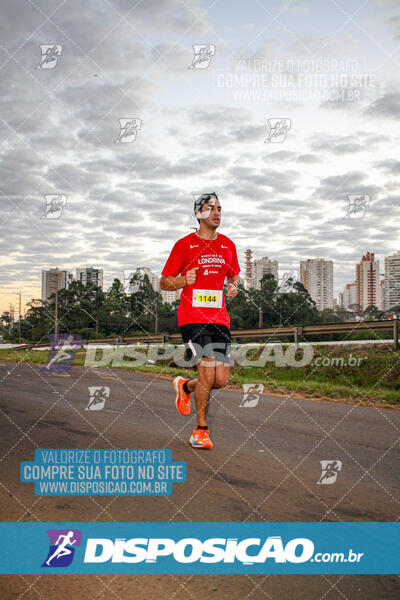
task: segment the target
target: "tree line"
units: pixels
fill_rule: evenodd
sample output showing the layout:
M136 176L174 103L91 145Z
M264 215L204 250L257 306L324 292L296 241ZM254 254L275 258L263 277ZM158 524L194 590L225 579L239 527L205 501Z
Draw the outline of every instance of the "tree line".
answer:
M178 299L172 303L163 302L161 293L154 289L147 275L137 271L130 281L132 293L127 293L123 283L117 277L106 292L89 281L86 285L79 281L73 281L67 289L62 289L43 302L39 299L32 299L21 322L12 322L9 312L5 311L0 317L3 341L17 342L21 336L22 341L47 341L47 333L78 333L84 339L179 332L177 318ZM240 283L236 298L225 298L231 321L231 329L254 329L264 327L322 324L347 321L352 313L344 309L327 309L319 311L307 290L300 282L287 279L281 288L272 274L265 274L260 283L260 290L253 288L246 290ZM383 317L383 312L371 305L364 313L365 318L378 319Z

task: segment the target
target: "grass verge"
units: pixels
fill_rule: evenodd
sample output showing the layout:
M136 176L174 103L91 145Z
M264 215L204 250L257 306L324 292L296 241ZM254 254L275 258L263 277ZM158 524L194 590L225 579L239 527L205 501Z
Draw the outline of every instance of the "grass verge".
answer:
M276 367L274 362L268 362L262 367L250 367L236 366L231 369L229 386L240 388L243 383L263 383L264 391L279 394L296 394L301 396L343 401L360 404L378 404L382 406L400 406L400 352L394 352L390 346L339 347L314 347L314 355L311 363L303 367ZM188 377L195 377L195 369L183 369L174 365L170 360L153 365L129 366L129 357L125 357L128 366L120 366L111 368L132 370L143 373L156 374L169 378L186 373ZM45 364L48 359L49 351L0 349L0 362ZM74 366L84 366L86 350L75 352ZM260 353L255 352L251 358L256 358Z

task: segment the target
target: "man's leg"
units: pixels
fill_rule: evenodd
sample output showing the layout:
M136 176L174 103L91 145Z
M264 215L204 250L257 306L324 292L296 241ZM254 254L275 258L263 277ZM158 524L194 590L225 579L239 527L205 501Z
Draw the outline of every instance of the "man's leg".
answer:
M195 392L196 406L198 417L199 418L198 400L199 398L200 410L200 419L203 414L203 404L205 407L205 421L207 416L209 404L209 398L211 390L225 387L229 381L230 365L229 357L226 363L211 357L206 357L201 360L208 361L203 363L203 367L198 362L197 365L198 374L201 370L202 375L201 384L202 390L199 389L199 377L195 379L191 379L186 382L185 386L190 393ZM199 420L197 424L202 425ZM209 388L208 394L207 396L207 391ZM209 372L212 371L213 375Z
M197 418L197 422L200 427L205 427L207 424L207 417L209 405L209 399L211 391L214 386L215 378L215 359L212 357L203 357L197 364L198 375L197 380L192 380L187 384L190 390L190 384L192 384L195 391L195 397Z
M229 380L230 365L226 363L218 361L216 364L215 373L214 388L222 388L226 386Z

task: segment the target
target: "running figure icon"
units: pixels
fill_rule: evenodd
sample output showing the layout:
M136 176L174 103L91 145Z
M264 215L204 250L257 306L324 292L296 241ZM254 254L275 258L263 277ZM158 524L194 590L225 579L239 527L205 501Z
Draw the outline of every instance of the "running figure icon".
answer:
M72 550L66 546L71 545L78 543L76 539L71 539L74 535L74 531L70 531L65 535L60 535L55 543L57 545L57 549L55 551L47 560L45 564L49 566L51 561L56 558L60 558L67 555L72 554ZM61 538L63 541L60 543Z

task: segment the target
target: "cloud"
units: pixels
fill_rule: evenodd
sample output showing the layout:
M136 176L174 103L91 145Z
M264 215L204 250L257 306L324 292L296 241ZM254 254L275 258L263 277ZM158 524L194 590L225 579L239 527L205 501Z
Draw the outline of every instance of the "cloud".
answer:
M386 175L399 176L400 174L400 161L398 161L394 159L388 159L386 160L377 162L374 166L377 168L381 169Z
M400 91L388 91L380 97L375 100L365 111L365 115L373 115L380 116L388 118L399 119L400 115Z

